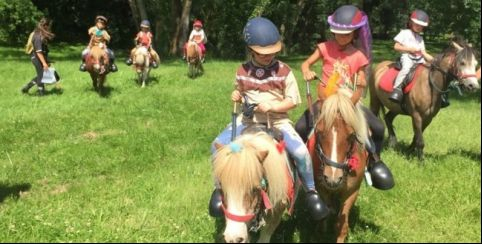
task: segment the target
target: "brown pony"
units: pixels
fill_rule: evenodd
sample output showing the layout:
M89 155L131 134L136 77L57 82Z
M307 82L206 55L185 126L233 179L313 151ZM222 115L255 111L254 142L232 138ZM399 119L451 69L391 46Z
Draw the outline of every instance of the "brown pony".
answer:
M90 51L86 58L86 69L89 73L91 77L94 89L99 92L103 89L106 76L110 71L110 67L108 54L103 48L98 46L99 45L94 45L90 50Z
M287 156L285 151L279 152L272 137L263 131L253 134L244 134L238 137L229 145L216 145L217 151L213 160L214 174L219 181L223 194L223 209L226 220L226 227L223 234L226 242L249 242L248 232L261 230L258 242L269 242L272 235L281 220L282 215L289 203L290 190L293 186L288 177Z
M420 75L416 76L413 81L415 83L409 93L405 94L402 106L389 100L389 93L380 89L379 84L382 76L391 66L393 62L385 61L377 65L369 82L370 94L370 108L375 115L378 115L380 108L386 107L389 111L383 116L389 133L389 145L392 147L397 144L397 139L394 131L393 120L398 114L402 114L411 116L414 135L410 148L415 151L419 159L423 161L423 153L424 145L423 132L440 110L441 104L441 95L450 91L448 90L450 81L455 80L454 84L463 88L469 91L474 91L480 88L475 74L477 63L472 47L463 42L458 43L452 42L446 50L435 58L429 67L423 67Z
M189 41L187 45L186 52L186 58L188 65L188 75L190 78L194 78L199 75L203 73L204 71L201 60L201 50L197 43L193 41Z
M336 228L337 242L344 242L349 230L348 222L350 210L356 201L361 183L363 181L364 171L367 164L367 154L363 143L367 140L368 131L366 121L361 109L355 107L349 98L341 92L339 92L327 98L323 103L319 118L315 126L314 134L308 142L308 146L313 162L316 186L321 197L330 209L334 210L336 217ZM322 227L326 227L328 217L322 223Z

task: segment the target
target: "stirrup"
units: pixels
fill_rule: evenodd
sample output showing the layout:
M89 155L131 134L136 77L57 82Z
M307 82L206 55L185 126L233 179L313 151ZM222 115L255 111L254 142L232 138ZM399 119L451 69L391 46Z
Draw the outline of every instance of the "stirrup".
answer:
M82 63L79 68L79 69L81 72L85 72L86 70L86 64L84 63Z
M209 212L210 216L215 217L223 217L224 215L224 213L222 209L223 201L222 203L223 195L222 190L217 188L213 191L213 192L210 199L209 206Z
M325 218L329 215L330 212L326 205L323 202L316 191L312 190L306 193L305 203L309 211L311 217L316 221L321 220Z
M375 160L370 160L368 168L368 170L371 176L372 184L373 187L382 190L388 190L394 187L394 179L392 174L389 168L380 160L376 162L373 161Z
M403 98L403 92L400 88L396 87L398 88L394 88L392 92L389 97L389 101L390 100L393 102L397 103L401 103Z

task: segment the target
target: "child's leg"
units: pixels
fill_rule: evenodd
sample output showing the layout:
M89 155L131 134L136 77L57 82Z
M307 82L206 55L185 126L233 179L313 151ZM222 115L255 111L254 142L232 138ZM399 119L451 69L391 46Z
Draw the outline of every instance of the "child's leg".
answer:
M221 207L222 205L222 193L220 185L218 179L214 179L215 184L215 188L211 196L209 204L209 214L214 217L219 217L223 216L223 212ZM224 130L212 143L211 148L212 157L214 157L217 150L216 148L216 144L225 145L231 142L232 124L229 124ZM241 132L245 127L238 118L236 130L236 135L240 135Z
M279 128L282 131L284 140L286 144L286 149L296 162L297 171L301 174L303 184L306 190L306 194L305 203L313 219L320 220L326 217L329 213L329 211L325 204L322 202L315 188L312 163L311 157L307 148L300 137L289 123L285 123L287 124L280 125Z

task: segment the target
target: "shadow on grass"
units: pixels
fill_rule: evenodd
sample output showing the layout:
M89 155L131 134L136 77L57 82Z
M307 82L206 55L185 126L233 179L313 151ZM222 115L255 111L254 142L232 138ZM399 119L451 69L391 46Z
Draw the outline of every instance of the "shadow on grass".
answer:
M424 152L424 159L444 160L451 155L458 155L464 158L467 158L479 164L481 163L481 153L479 152L469 150L462 148L457 148L453 147L444 153L430 153ZM393 149L398 153L405 159L409 160L418 158L415 152L410 146L407 142L400 142L400 140ZM389 147L387 143L385 143L385 147ZM424 160L419 163L423 164Z
M2 203L5 199L9 197L14 197L12 198L17 199L20 197L21 193L30 190L32 184L28 183L19 183L21 184L8 185L0 184L0 203Z
M156 76L149 75L148 79L146 81L146 87L152 86L154 85L158 85L159 83L159 78ZM133 79L132 77L132 82L138 87L140 88L142 85L142 84L139 80L137 76L137 74L134 75L136 75Z
M336 215L331 215L326 221L326 227L322 232L321 223L319 222L313 221L305 209L303 201L298 200L295 206L295 211L291 217L286 220L282 221L271 238L271 242L277 242L290 243L294 242L323 243L329 243L336 242L336 232L335 228L336 222ZM354 205L350 212L349 221L349 232L347 240L349 239L350 233L356 233L361 230L364 232L370 232L376 234L380 232L380 227L371 222L363 219L360 215L359 207ZM299 238L294 237L297 230L299 233ZM303 193L298 196L303 198Z
M104 98L108 98L110 97L112 92L115 89L112 87L108 86L104 86L98 93L100 97Z

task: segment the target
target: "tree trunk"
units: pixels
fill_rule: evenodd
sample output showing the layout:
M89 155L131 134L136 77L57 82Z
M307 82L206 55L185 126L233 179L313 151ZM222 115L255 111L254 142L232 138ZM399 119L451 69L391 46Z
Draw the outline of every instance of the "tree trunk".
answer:
M139 12L137 8L136 0L128 0L129 5L132 13L133 21L135 23L136 27L140 20Z
M285 55L289 53L288 47L292 46L292 38L297 26L298 20L302 13L306 3L306 0L298 0L296 5L296 9L294 11L294 15L290 22L293 24L287 28L286 28L284 24L282 25L281 32L282 38L284 39L285 47L283 53Z
M176 55L180 49L181 49L184 42L187 38L187 34L189 26L189 17L191 9L192 4L192 0L184 0L184 4L182 14L179 22L177 26L176 31L173 38L170 53L172 55Z
M137 4L137 8L138 8L141 19L142 20L147 20L148 18L148 16L146 10L145 5L143 0L136 0Z

